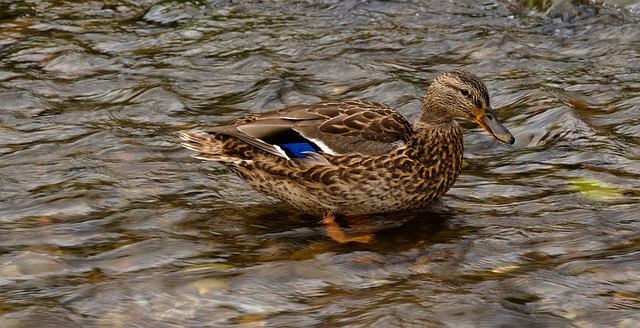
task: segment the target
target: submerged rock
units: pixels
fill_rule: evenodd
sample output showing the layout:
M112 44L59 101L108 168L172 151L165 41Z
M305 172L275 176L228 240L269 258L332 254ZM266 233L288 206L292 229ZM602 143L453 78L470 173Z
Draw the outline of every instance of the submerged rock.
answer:
M599 10L593 2L586 0L515 0L509 7L510 10L516 14L523 14L528 11L535 11L544 13L550 18L560 20L567 23L596 16L599 14Z

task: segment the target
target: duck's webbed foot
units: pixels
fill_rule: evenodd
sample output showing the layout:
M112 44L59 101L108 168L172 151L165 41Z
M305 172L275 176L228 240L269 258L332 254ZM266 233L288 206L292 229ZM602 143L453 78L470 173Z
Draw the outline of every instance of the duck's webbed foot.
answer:
M368 243L372 241L373 237L371 234L364 234L356 236L352 236L348 237L337 222L335 222L335 215L325 215L322 220L323 223L327 225L327 235L337 242L340 243L356 242L361 243Z

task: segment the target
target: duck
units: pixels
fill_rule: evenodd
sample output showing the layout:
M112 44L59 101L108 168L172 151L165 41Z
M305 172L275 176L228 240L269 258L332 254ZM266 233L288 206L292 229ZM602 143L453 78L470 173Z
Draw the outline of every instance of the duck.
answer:
M454 184L461 172L464 150L462 129L456 119L460 118L474 120L494 138L506 144L513 144L515 139L508 129L498 120L491 107L489 93L484 82L468 70L456 68L444 72L432 81L424 98L420 115L414 125L394 107L382 103L359 100L333 101L289 106L281 109L241 117L228 124L179 133L183 146L196 152L193 157L222 164L257 191L279 199L304 212L321 216L328 236L339 243L357 242L368 243L373 239L370 234L348 236L336 221L336 216L356 218L427 207L443 196Z

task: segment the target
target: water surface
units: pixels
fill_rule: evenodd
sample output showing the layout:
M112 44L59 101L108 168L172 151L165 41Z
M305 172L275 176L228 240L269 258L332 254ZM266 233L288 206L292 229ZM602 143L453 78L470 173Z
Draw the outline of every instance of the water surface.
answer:
M560 8L560 14L504 1L98 1L40 1L0 2L0 322L3 327L88 327L278 326L283 327L632 327L640 325L640 134L640 4L632 1L611 1L586 8ZM466 67L486 80L496 113L517 139L515 146L500 144L471 122L465 122L465 167L455 186L435 209L379 218L389 227L375 234L374 243L338 245L326 236L319 218L297 212L278 201L255 192L218 164L191 159L192 152L179 147L179 131L225 123L240 116L296 104L335 99L361 99L389 103L415 121L429 81L446 69Z

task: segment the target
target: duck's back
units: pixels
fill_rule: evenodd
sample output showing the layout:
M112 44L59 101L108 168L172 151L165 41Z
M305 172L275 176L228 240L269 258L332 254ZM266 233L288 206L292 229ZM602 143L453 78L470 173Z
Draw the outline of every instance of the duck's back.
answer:
M394 108L381 103L358 101L346 101L342 102L329 102L306 105L297 105L270 112L247 116L236 120L227 126L213 127L205 132L216 134L223 134L237 138L262 150L287 159L307 157L303 152L312 152L332 154L342 154L383 155L405 144L411 137L413 132L411 124Z

